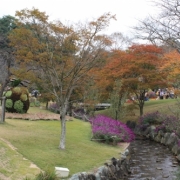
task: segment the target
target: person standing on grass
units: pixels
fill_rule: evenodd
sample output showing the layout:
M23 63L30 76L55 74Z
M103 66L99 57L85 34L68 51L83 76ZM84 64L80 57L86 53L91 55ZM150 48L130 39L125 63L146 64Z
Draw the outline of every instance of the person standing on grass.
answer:
M157 97L156 100L159 100L160 98L160 89L158 89L156 93Z
M169 97L172 99L174 99L174 89L170 89L169 93Z
M160 99L162 99L163 101L164 97L164 92L161 88L160 91Z

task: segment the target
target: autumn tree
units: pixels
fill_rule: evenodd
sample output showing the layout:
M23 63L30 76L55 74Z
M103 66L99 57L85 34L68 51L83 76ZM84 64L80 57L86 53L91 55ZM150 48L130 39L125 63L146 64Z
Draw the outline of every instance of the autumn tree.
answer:
M126 100L128 93L123 87L123 83L122 78L118 77L120 76L112 69L116 66L116 58L120 58L125 60L127 56L126 51L122 50L121 50L116 46L112 46L112 50L107 52L106 53L104 57L105 61L106 62L102 65L104 66L99 67L93 72L94 76L94 79L96 83L96 87L99 95L99 101L103 103L103 102L110 103L111 105L109 112L112 117L117 120L122 119L126 114L126 112L124 104Z
M153 45L133 45L126 51L121 51L117 50L113 51L108 63L107 64L104 68L107 75L106 76L106 82L109 82L110 88L114 87L114 84L111 83L121 79L122 85L121 89L125 92L131 93L135 95L137 100L133 102L139 106L141 116L143 114L143 110L145 98L145 94L146 92L149 88L154 89L160 87L164 87L166 82L165 75L159 69L162 63L162 52L161 48L158 47Z
M83 24L78 24L78 26L67 26L58 21L54 22L49 22L46 13L42 12L34 8L31 10L26 9L16 12L16 16L18 20L18 29L15 29L10 36L11 44L16 50L16 60L19 64L19 68L26 69L26 72L32 72L35 76L43 81L43 88L54 95L56 101L59 106L60 111L61 131L59 149L65 149L66 131L66 122L65 117L73 90L77 89L85 81L87 72L89 71L100 62L100 55L103 49L110 45L110 41L105 35L101 35L100 32L109 25L111 19L115 19L115 17L108 13L104 14L96 20Z
M163 59L163 64L161 68L161 70L167 73L168 73L168 81L170 82L169 86L174 86L178 87L180 84L179 85L180 79L180 55L178 51L177 50L173 50L171 51L166 53L165 52L163 57L164 61Z

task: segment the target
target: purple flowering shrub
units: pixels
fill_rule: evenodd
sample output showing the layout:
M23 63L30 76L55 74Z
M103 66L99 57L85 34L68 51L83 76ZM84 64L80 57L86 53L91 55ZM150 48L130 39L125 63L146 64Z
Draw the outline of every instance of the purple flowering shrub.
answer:
M48 110L58 114L60 113L58 104L55 102L53 104L52 102L49 106Z
M159 124L161 124L162 123L164 118L162 114L160 112L156 111L157 112L148 113L144 115L139 118L139 124L144 125Z
M92 127L93 138L99 140L105 141L108 142L112 142L116 141L116 143L119 142L132 142L130 141L134 140L135 136L131 129L126 126L127 125L119 121L112 119L109 117L102 115L98 115L94 117L90 119L90 120Z
M164 132L173 132L180 137L180 119L173 115L169 115L163 114L157 111L158 112L148 113L144 115L139 118L139 125L141 129L141 130L145 129L150 125L156 125L156 132L160 130L162 130Z
M168 115L164 116L164 120L161 126L162 127L164 128L166 132L174 132L176 134L180 137L180 120L175 116L171 115L167 116Z

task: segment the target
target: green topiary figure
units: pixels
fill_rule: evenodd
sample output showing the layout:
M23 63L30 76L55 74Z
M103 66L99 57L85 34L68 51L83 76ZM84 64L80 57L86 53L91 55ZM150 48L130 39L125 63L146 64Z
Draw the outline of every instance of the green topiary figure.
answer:
M25 87L13 87L5 93L6 99L6 103L5 107L7 112L18 113L26 113L28 110L30 105L29 96L29 92L27 88Z

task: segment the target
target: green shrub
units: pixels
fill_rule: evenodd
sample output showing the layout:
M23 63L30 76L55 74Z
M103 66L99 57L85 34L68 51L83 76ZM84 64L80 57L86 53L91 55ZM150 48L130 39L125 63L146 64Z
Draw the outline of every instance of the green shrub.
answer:
M5 107L10 108L14 107L13 106L13 101L11 99L7 99L6 102Z
M12 95L12 91L7 91L5 94L6 97L10 97Z
M44 172L40 172L39 175L38 173L34 179L31 179L27 177L23 180L59 180L59 177L58 179L55 173L55 172L46 171Z
M14 89L13 87L13 92L15 92L17 94L21 94L21 88L19 87L15 87Z
M23 101L27 101L28 98L26 94L21 94L20 99Z
M23 113L24 111L23 110L23 106L24 106L22 102L20 101L22 100L17 100L19 101L15 101L14 105L14 109L19 113Z
M38 100L35 101L30 103L30 106L33 107L39 107L40 105L40 101L36 101Z
M152 124L161 124L162 123L164 119L163 118L164 116L160 113L157 111L156 112L148 113L144 115L139 118L139 124L151 125Z
M36 176L35 180L57 180L57 175L56 177L55 172L45 171L46 172L41 172Z
M9 103L6 106L6 110L7 112L16 113L26 113L29 108L29 95L28 91L26 87L15 87L10 90L12 91L8 91L5 95L6 95L6 99L11 99L7 101ZM11 102L12 100L12 104Z

